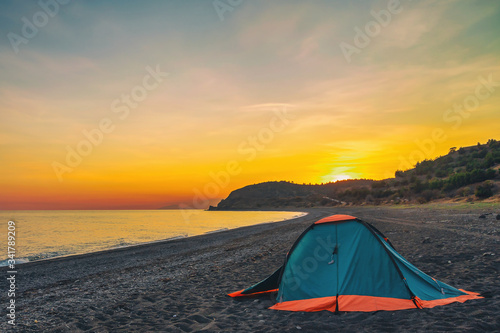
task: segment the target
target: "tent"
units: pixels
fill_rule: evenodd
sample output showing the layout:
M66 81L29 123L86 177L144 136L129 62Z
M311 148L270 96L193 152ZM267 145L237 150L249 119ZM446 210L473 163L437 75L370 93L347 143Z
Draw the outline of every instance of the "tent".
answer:
M344 215L333 215L315 222L300 235L286 256L284 264L266 279L246 289L228 295L232 297L240 297L277 292L277 303L269 309L275 310L304 311L310 312L326 310L331 312L346 311L357 311L366 312L382 310L390 311L417 308L430 308L455 302L463 302L467 300L482 298L479 294L454 288L427 275L414 266L399 254L385 236L373 226L355 217Z

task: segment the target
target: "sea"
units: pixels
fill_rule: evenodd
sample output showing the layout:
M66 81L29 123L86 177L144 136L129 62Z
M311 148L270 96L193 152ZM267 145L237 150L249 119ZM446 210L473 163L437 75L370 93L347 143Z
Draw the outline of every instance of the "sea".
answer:
M305 215L299 212L283 212L241 211L237 212L193 210L44 210L32 211L0 211L0 266L7 266L8 253L15 253L16 264L56 257L93 252L157 241L186 237L264 223L281 221ZM9 245L8 235L13 236L10 240Z

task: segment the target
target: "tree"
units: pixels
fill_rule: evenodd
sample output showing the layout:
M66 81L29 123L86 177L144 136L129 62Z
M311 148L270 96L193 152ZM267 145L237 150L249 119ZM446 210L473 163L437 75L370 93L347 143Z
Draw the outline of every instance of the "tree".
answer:
M447 170L441 169L436 170L436 174L435 172L436 177L441 178L447 177L448 175L448 174Z
M485 160L483 162L483 168L489 168L495 165L495 160L493 156L492 152L489 152L486 156Z
M404 171L400 170L397 170L395 173L395 177L398 178L396 177L401 177L401 178L405 176Z

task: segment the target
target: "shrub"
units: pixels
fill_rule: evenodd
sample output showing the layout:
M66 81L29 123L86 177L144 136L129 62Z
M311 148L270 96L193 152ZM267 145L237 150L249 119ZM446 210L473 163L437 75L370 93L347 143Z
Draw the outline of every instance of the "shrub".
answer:
M439 191L435 190L426 190L421 193L421 194L417 199L419 203L425 203L430 201L439 197Z
M410 184L410 189L414 192L418 194L419 193L420 193L427 188L428 184L427 183L423 183L419 180L417 178L416 182L411 185Z
M377 189L387 187L387 183L384 181L378 181L373 183L372 183L371 187L373 188L371 189Z
M463 188L462 188L457 191L457 195L464 197L469 196L472 192L472 191L470 187L465 187Z
M425 197L420 196L418 198L417 196L417 201L418 203L423 204L428 202L429 201L424 198Z
M483 199L490 197L493 195L493 185L491 182L487 181L477 186L475 193L476 197Z

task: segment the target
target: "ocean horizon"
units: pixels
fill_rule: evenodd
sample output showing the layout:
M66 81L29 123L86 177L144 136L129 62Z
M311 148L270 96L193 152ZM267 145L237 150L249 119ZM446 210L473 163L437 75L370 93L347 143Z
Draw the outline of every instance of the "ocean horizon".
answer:
M16 264L58 257L95 252L153 242L193 236L257 224L282 221L305 215L301 212L265 211L216 211L194 210L29 210L24 211L0 211L0 219L4 221L6 229L8 221L15 221L16 230ZM0 259L0 266L7 266L7 252ZM7 239L2 239L0 243L3 249L7 247Z

